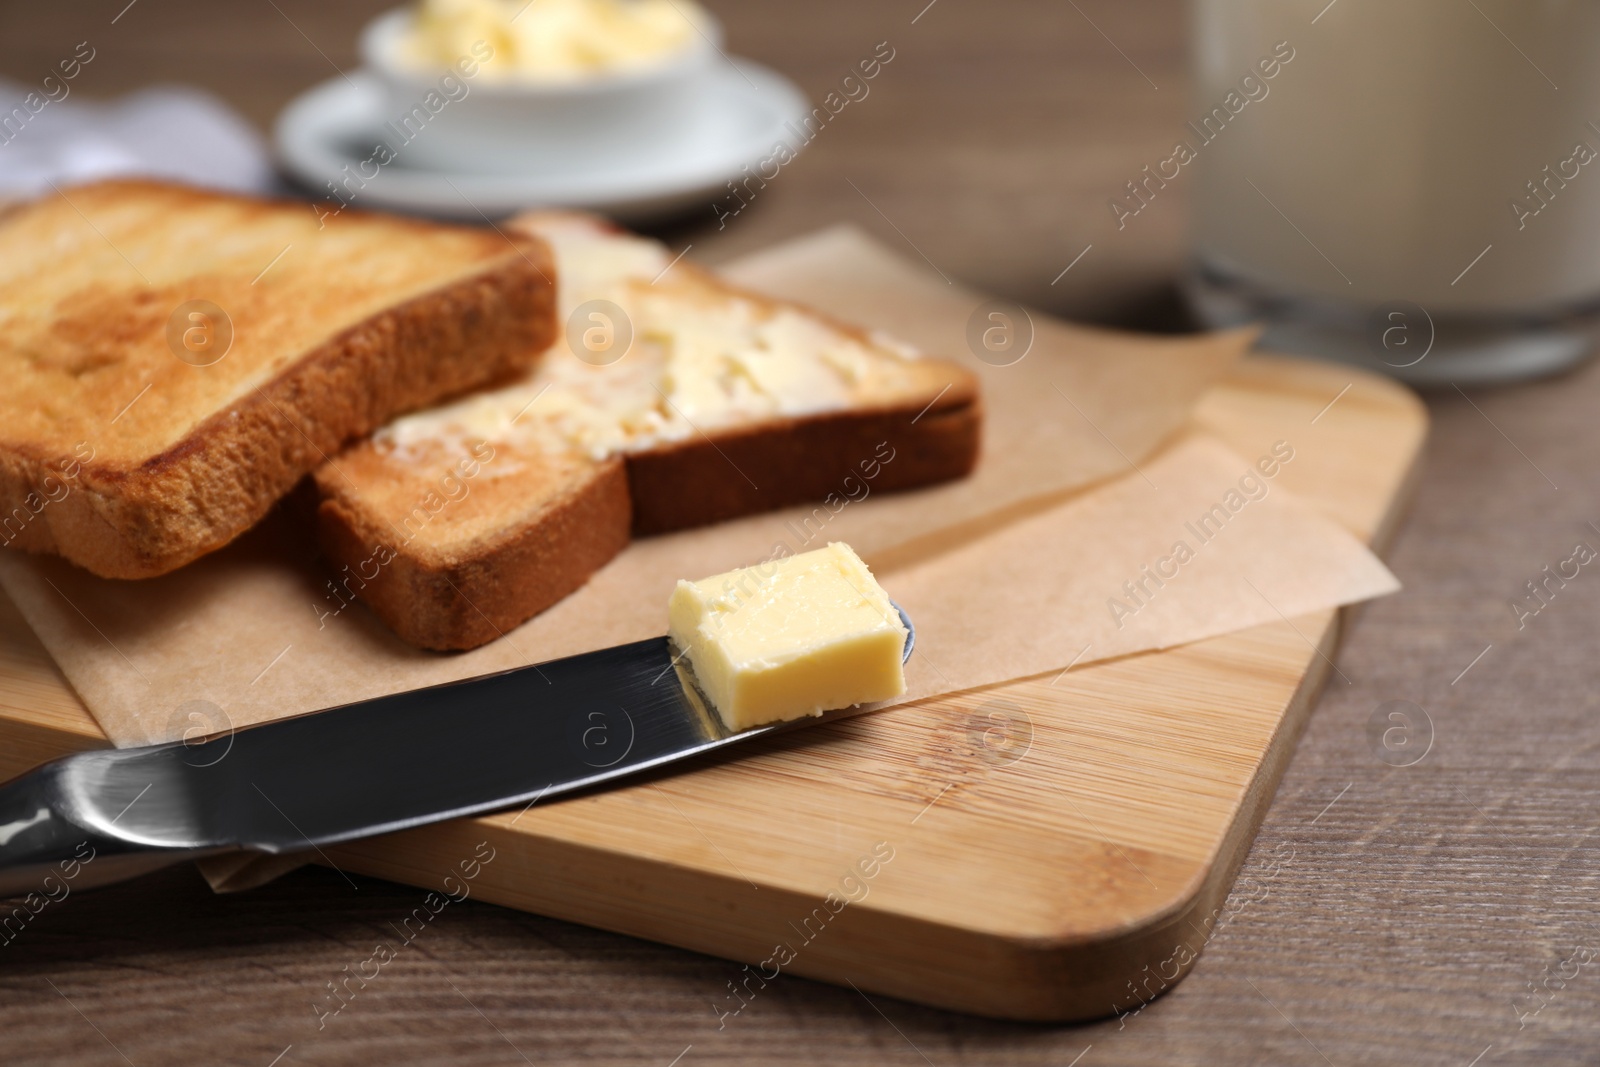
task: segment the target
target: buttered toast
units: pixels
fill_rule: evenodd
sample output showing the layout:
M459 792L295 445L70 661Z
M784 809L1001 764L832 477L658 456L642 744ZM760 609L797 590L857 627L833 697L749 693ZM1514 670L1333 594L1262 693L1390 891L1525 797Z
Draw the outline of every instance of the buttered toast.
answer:
M850 475L871 469L874 490L907 488L963 476L976 463L981 417L976 378L952 362L929 358L805 308L736 289L651 242L587 216L548 213L521 216L512 226L549 242L559 271L558 313L566 332L533 373L509 385L396 420L316 470L319 537L335 571L339 599L360 597L404 640L429 649L465 649L490 641L573 591L628 542L629 537L681 529L838 494Z
M346 211L321 223L306 204L268 201L150 181L110 181L57 191L0 216L0 545L60 555L103 577L136 578L164 573L227 543L262 517L301 477L346 444L403 413L527 371L553 338L554 271L545 244L537 238Z

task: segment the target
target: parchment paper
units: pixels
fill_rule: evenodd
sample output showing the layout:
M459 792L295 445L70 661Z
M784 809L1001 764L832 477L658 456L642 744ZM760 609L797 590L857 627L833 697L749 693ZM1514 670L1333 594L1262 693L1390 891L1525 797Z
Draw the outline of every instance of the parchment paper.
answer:
M1271 483L1254 460L1243 459L1209 436L1196 433L1165 450L1132 475L933 558L890 572L883 581L917 625L917 647L908 666L908 700L1059 670L1131 653L1165 648L1395 592L1400 585L1377 557L1343 528Z
M1190 436L1152 453L1182 426L1195 398L1235 360L1249 335L1153 340L1075 329L1034 315L1032 350L1012 367L988 366L967 350L966 327L981 299L900 260L851 230L833 230L764 254L735 272L745 282L797 294L837 314L891 329L927 351L961 359L982 374L989 422L981 468L964 482L911 494L870 494L821 521L809 507L636 543L577 593L499 641L467 654L440 655L409 649L358 605L333 614L313 549L288 511L278 513L237 544L164 578L137 582L100 580L58 560L0 553L0 579L114 743L124 746L247 724L660 634L672 583L768 558L776 545L797 551L841 539L855 545L917 622L920 654L913 659L910 697L966 689L1119 654L1180 643L1391 591L1394 579L1354 538L1258 477L1267 494L1243 507L1148 599L1122 591L1171 552L1186 523L1221 500L1255 464L1209 440ZM1140 610L1118 613L1109 604L1118 595Z

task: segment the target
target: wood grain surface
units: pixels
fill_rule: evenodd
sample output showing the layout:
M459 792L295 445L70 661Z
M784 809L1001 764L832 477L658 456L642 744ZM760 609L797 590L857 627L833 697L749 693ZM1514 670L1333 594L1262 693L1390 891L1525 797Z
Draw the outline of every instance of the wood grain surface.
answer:
M1043 1021L1086 1019L1139 1007L1182 980L1209 939L1235 917L1224 899L1333 661L1342 616L1327 611L1161 652L1130 656L916 703L754 743L751 749L581 797L329 847L308 857L340 872L389 878L437 894L459 895L695 949L745 964L716 1006L719 1025L742 1015L780 972L991 1017ZM1411 487L1427 422L1413 394L1381 377L1293 360L1256 357L1203 395L1198 421L1243 457L1270 454L1275 443L1292 442L1297 463L1280 483L1365 538L1386 542ZM16 697L0 713L0 742L69 752L95 742L98 730L18 619L0 617L0 695ZM382 971L370 959L312 1003L320 1024L343 1015ZM410 946L412 927L404 918L383 953ZM16 760L0 762L0 775L26 769ZM432 908L410 918L431 923Z
M5 952L0 978L0 1059L21 1064L565 1063L1122 1064L1591 1063L1600 1029L1600 982L1582 952L1595 949L1600 757L1594 629L1600 585L1586 569L1520 630L1508 603L1597 532L1600 377L1591 369L1547 383L1431 398L1434 427L1415 508L1390 557L1407 591L1362 610L1338 658L1340 671L1311 718L1229 903L1234 915L1176 990L1124 1021L1063 1028L991 1022L794 978L773 982L750 1008L719 1030L712 1006L737 971L724 961L471 901L451 905L347 1012L317 1031L311 1000L420 903L417 889L311 868L246 897L214 897L191 871L178 871L50 905ZM893 39L900 53L869 99L851 111L749 211L720 233L709 219L667 233L712 263L843 216L890 240L909 240L953 277L1063 314L1151 327L1173 324L1170 284L1181 258L1182 186L1113 238L1104 221L1104 198L1150 159L1185 119L1184 7L1176 1L858 3L775 1L713 5L727 22L732 48L787 71L815 96L878 40ZM221 7L177 0L51 5L1 4L0 75L28 81L88 36L104 46L78 91L101 96L160 81L197 81L264 123L294 93L353 63L352 33L379 5L268 0ZM1418 763L1394 767L1369 738L1369 719L1395 699L1420 705L1433 743ZM1049 282L1090 242L1096 247L1054 287Z

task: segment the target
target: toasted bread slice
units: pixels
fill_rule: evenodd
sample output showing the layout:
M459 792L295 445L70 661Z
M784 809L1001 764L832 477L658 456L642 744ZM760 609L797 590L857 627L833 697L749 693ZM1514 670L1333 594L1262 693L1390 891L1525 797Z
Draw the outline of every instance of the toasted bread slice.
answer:
M0 545L61 555L100 575L127 579L161 574L227 543L258 520L296 481L344 445L405 412L527 371L553 337L554 268L540 239L345 211L321 221L306 203L273 202L147 181L115 181L62 190L0 217L0 489Z
M864 462L876 467L874 489L902 489L965 475L976 461L981 417L975 377L952 363L928 358L799 306L743 291L674 258L660 245L586 216L533 213L513 224L550 242L560 274L558 305L567 333L534 372L514 384L397 420L316 471L321 542L339 572L338 596L359 595L403 640L436 650L473 648L516 626L576 588L636 534L657 534L825 497ZM895 462L877 465L890 448Z

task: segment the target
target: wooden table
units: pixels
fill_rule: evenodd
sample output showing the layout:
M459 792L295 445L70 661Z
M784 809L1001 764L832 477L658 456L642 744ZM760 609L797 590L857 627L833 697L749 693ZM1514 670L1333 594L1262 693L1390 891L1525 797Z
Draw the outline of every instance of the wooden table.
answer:
M1437 396L1426 479L1391 561L1407 592L1369 606L1354 625L1336 677L1312 720L1234 893L1237 914L1175 991L1124 1021L1061 1029L992 1023L788 978L720 1032L712 1006L737 968L726 962L471 902L455 906L343 1014L319 1033L311 1004L417 903L417 890L310 868L247 896L215 897L187 870L52 904L0 956L0 1061L85 1064L512 1063L679 1064L766 1062L892 1064L1404 1063L1593 1062L1600 1025L1600 856L1599 662L1593 638L1600 583L1587 567L1520 629L1509 603L1583 541L1600 548L1600 471L1593 462L1600 375L1589 369L1551 383ZM1164 148L1186 117L1183 7L1174 1L1056 4L908 0L876 5L771 0L717 4L734 50L779 67L817 97L882 40L896 48L895 61L749 209L719 232L711 212L663 232L710 262L843 217L916 250L951 276L1068 316L1147 327L1182 325L1170 285L1180 260L1185 191L1177 182L1127 230L1117 233L1104 200ZM160 80L203 84L264 125L294 92L353 64L352 34L377 5L274 0L223 6L170 0L92 5L3 4L0 73L29 81L86 38L98 49L75 91L104 96ZM1369 738L1369 719L1395 699L1425 708L1433 742L1420 763L1389 766ZM1095 247L1055 286L1050 282L1090 243Z

